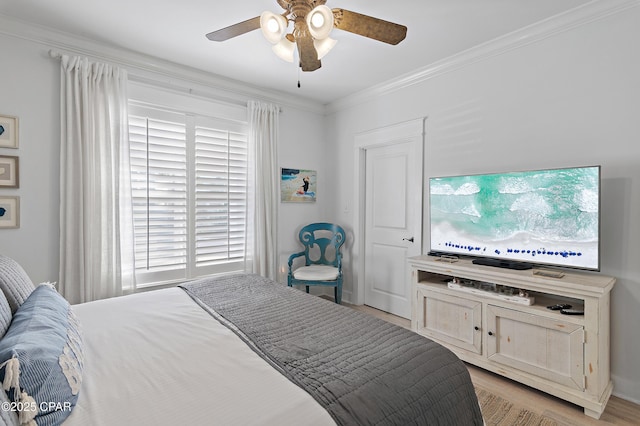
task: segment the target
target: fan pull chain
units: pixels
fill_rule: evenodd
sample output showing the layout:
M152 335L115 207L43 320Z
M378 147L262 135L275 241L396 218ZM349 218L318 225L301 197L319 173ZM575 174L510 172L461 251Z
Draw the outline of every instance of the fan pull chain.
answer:
M299 66L297 70L298 75L298 79L297 86L299 88L301 87L300 78L300 70L301 66Z

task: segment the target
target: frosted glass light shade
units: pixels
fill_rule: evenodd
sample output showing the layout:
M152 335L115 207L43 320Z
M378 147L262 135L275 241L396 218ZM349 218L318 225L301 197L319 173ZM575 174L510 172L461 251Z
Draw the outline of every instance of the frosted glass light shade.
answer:
M306 15L306 22L313 39L322 39L327 38L333 27L334 21L333 12L327 5L319 5Z
M319 61L337 44L337 40L328 37L321 40L314 40L314 46L317 52Z
M292 42L285 38L282 38L278 43L272 46L273 52L280 58L288 62L293 62L294 58L294 52L296 44Z
M273 44L278 43L283 37L286 31L288 22L285 17L269 11L266 11L261 14L260 21L260 26L263 34L266 39Z

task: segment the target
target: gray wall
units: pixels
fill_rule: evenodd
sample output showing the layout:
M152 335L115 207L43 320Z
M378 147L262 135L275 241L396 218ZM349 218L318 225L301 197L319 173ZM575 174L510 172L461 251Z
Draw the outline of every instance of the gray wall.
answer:
M382 91L375 97L363 95L334 105L335 110L327 119L330 130L328 140L334 142L336 179L340 182L353 181L354 149L354 134L420 117L426 117L425 154L425 177L434 176L602 164L602 273L619 278L612 295L611 356L615 394L634 401L640 401L640 341L637 330L640 323L640 222L637 215L640 210L640 84L640 50L636 47L640 36L640 6L630 10L550 34L531 44L522 44L461 62L420 81L393 91ZM354 184L337 186L333 217L353 229L353 210L345 212L345 206L353 205ZM351 292L357 276L346 283L346 291ZM424 228L424 241L428 242L428 229ZM357 260L357 248L350 254Z

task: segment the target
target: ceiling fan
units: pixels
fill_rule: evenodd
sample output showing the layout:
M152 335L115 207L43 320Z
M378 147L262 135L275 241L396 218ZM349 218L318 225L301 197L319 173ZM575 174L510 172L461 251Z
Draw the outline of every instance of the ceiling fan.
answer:
M328 37L333 27L386 43L396 45L406 37L407 27L369 16L339 8L331 9L325 5L326 0L275 0L286 11L281 14L277 14L267 11L256 17L207 34L208 39L214 41L224 41L260 28L265 36L273 45L273 51L283 59L293 63L294 50L297 46L300 68L304 71L313 71L321 67L321 58L338 42ZM293 30L287 34L289 23L293 23Z

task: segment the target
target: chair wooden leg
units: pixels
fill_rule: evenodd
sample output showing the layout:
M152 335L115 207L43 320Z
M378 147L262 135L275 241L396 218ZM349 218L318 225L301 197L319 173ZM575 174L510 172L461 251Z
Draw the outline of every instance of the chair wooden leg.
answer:
M306 293L309 293L309 286L306 286Z

